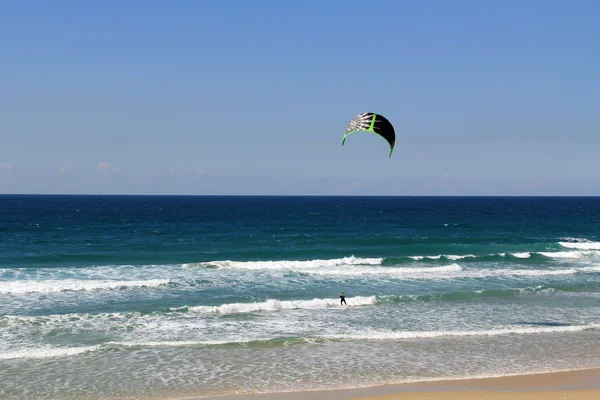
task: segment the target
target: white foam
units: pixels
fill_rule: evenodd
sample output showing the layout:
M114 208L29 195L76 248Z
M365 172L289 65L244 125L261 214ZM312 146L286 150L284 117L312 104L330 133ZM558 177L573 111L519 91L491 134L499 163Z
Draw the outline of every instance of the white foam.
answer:
M574 251L552 252L539 252L538 254L551 258L566 259L573 259L592 258L596 258L600 257L600 251L583 251Z
M496 271L492 270L486 270L488 276L506 276L510 275L517 276L533 276L556 275L571 275L576 273L580 271L580 269L572 268L567 269L545 270L510 269L505 269Z
M600 266L597 265L595 266L582 267L578 269L582 272L600 272Z
M458 260L468 258L474 258L477 256L470 254L466 254L468 255L446 255L445 257L451 260Z
M574 259L590 257L600 257L600 251L593 251L596 250L600 250L600 242L579 243L561 242L559 243L565 247L578 250L573 251L540 252L535 253L550 258L569 258ZM424 256L420 255L416 256L409 256L407 257L415 261L449 259L453 261L470 258L477 258L477 256L472 254L465 255L446 255ZM505 252L501 253L489 254L489 256L499 256L504 257L508 254L516 258L522 258L520 259L530 258L534 253L530 252L520 252L508 253Z
M241 343L253 341L255 339L249 339L245 340L236 340L232 341L220 340L189 340L145 341L112 342L105 343L107 345L112 345L124 347L182 347L200 345L214 345L234 343Z
M0 352L0 360L23 359L35 359L42 358L61 357L77 355L96 350L101 346L97 345L95 346L90 346L66 348L38 348L25 350L4 352Z
M156 323L165 324L170 317L175 317L179 314L142 314L138 312L117 312L111 313L87 314L83 313L55 314L39 316L15 315L0 316L0 322L6 321L8 327L17 326L24 323L30 325L45 325L52 329L56 327L64 327L63 323L78 324L84 324L89 327L94 326L98 329L102 329L103 324L108 323L122 324L133 321L137 324L150 326ZM340 300L335 298L317 298L310 300L290 300L286 301L271 299L263 302L249 303L230 303L217 306L195 306L173 307L168 310L174 312L187 311L193 314L225 314L302 309L313 310L340 307ZM376 296L357 296L355 297L346 297L347 306L369 306L378 304Z
M530 334L570 332L577 332L590 329L596 329L600 328L600 324L591 324L587 325L559 326L514 327L497 329L465 331L386 331L368 330L354 334L342 335L325 335L324 338L337 339L366 340L389 340L408 339L431 338L449 336L496 336L512 334Z
M530 252L518 252L516 253L511 253L512 256L516 258L520 258L523 259L532 257Z
M306 271L309 275L328 276L377 276L396 279L428 279L432 280L447 279L451 279L460 277L469 278L477 278L511 276L536 276L571 275L583 272L596 272L595 267L589 267L545 269L482 269L476 268L468 269L464 269L459 265L455 263L446 266L423 268L399 267L380 267L358 268L334 268Z
M194 266L205 267L230 268L235 269L261 270L278 269L311 269L323 267L330 267L350 265L379 265L383 263L384 258L359 258L353 256L336 259L319 259L302 261L294 260L290 261L286 260L276 261L232 261L228 260L207 262L192 264L183 264L183 268L196 267Z
M396 331L368 329L351 334L330 334L307 337L298 339L308 342L313 342L319 340L373 340L384 341L437 338L442 337L495 336L522 334L570 333L600 328L600 324L590 324L588 325L562 326L509 327L496 329L464 331ZM113 346L124 347L173 347L207 345L240 344L254 342L266 342L271 340L286 339L280 335L271 337L259 337L233 338L222 340L198 340L118 341L106 342L101 345L67 348L37 348L18 351L0 352L0 360L21 359L30 359L73 356Z
M525 276L546 276L571 275L579 273L592 273L600 271L600 267L590 266L586 266L588 267L544 269L472 269L464 271L461 275L461 277L477 278L494 277Z
M455 277L458 272L462 271L462 267L455 263L449 265L437 267L425 267L421 268L403 267L380 267L358 268L333 268L305 271L304 272L314 275L325 276L383 276L401 279L434 279Z
M275 299L270 299L264 302L250 303L235 303L225 304L218 306L196 306L188 307L188 311L196 313L214 313L221 314L244 313L262 311L272 311L296 309L319 309L335 307L340 307L340 299L315 298L311 300L282 301ZM356 297L348 297L346 300L348 306L364 306L377 304L377 300L375 296L362 297L361 295ZM171 308L171 310L176 311L183 308Z
M586 250L600 250L600 242L596 242L586 241L584 242L559 242L559 243L562 247L575 249Z
M422 260L439 260L443 258L448 259L453 261L468 258L474 258L477 256L470 254L466 254L468 255L447 255L425 256L409 256L411 259L419 261Z
M136 280L137 281L117 280L80 280L69 279L65 280L21 281L0 282L0 294L14 294L37 293L50 293L66 291L110 290L113 289L135 287L156 287L170 283L168 279Z
M437 260L441 259L442 255L439 255L435 256L410 256L408 257L414 260L418 260L418 261L427 259L430 260Z

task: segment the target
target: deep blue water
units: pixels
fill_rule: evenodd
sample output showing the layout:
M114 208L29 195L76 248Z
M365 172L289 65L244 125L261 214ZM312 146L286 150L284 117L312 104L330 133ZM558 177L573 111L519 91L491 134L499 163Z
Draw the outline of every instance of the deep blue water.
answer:
M196 394L348 387L426 379L496 375L597 366L600 352L600 197L280 197L252 196L38 196L0 195L0 398L72 398L125 397L141 393L158 396L175 392ZM348 307L339 305L338 292L347 294Z

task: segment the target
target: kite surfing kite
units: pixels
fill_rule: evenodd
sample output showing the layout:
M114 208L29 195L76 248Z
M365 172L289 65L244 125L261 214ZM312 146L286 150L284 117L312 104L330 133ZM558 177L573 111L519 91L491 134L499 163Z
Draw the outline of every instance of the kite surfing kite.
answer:
M345 131L342 142L342 146L343 146L347 136L352 133L362 131L370 132L378 134L388 142L390 149L389 157L391 157L395 142L395 132L393 126L386 118L379 114L369 112L367 113L362 113L355 116L348 124Z

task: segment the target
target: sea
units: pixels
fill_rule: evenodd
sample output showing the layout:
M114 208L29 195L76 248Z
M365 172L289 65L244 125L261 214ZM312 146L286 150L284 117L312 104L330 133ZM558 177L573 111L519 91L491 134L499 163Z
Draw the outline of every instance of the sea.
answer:
M145 196L1 195L0 200L0 399L151 399L363 387L416 381L501 376L600 367L600 197L421 197L299 196ZM340 304L339 292L345 293L347 305Z

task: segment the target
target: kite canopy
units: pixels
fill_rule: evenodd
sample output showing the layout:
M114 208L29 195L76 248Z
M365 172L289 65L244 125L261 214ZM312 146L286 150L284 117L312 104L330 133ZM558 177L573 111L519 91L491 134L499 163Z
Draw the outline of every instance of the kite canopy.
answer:
M377 134L384 138L390 144L390 150L389 157L391 157L395 142L395 132L391 123L383 116L375 113L362 113L355 116L348 124L345 131L342 142L342 146L343 146L347 136L352 133L360 131L372 132Z

